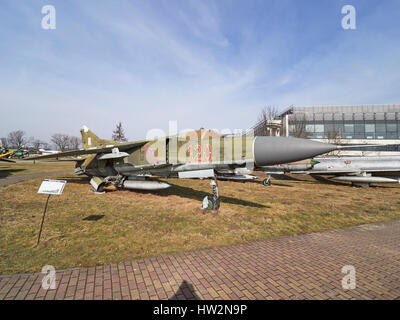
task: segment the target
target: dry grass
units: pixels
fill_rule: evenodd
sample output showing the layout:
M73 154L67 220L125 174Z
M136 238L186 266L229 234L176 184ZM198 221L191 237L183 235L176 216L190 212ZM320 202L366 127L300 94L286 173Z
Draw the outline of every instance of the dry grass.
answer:
M114 191L101 195L93 194L87 181L76 177L57 176L57 178L67 178L68 182L62 196L51 196L40 245L35 247L46 195L36 194L41 179L34 179L6 187L0 188L0 274L40 271L45 264L53 265L58 269L82 266L91 266L164 253L233 244L279 236L305 233L400 218L400 187L392 185L381 188L358 189L340 184L317 183L310 178L306 181L286 180L273 180L274 185L267 189L259 183L219 182L222 198L221 208L218 214L199 210L202 198L211 191L209 181L169 179L171 188L153 193L126 191Z
M16 160L16 163L12 163L0 162L0 178L9 176L14 175L26 174L30 174L42 172L52 172L68 170L73 170L75 165L75 161L36 161L36 163L30 160Z

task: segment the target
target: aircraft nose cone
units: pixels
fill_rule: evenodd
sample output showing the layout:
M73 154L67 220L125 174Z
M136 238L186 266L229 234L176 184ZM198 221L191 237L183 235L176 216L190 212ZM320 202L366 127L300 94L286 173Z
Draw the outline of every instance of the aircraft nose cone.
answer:
M305 139L290 137L259 136L257 136L254 140L254 158L256 166L264 166L292 162L306 159L335 150L339 147L335 145Z

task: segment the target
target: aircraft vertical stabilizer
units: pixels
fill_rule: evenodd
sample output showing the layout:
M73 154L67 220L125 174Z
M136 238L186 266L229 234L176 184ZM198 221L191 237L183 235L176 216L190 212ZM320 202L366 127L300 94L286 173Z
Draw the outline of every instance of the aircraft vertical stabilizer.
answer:
M108 140L101 139L91 131L90 132L89 128L84 125L80 131L81 132L82 146L85 149L87 149L95 147L103 147L109 145L114 145L119 144L119 142Z

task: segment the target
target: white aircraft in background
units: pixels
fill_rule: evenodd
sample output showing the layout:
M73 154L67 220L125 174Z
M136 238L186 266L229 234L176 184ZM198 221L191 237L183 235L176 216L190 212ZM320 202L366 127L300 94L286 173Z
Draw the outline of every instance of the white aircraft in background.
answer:
M39 150L38 154L41 155L48 155L60 153L60 151L52 150L39 149Z

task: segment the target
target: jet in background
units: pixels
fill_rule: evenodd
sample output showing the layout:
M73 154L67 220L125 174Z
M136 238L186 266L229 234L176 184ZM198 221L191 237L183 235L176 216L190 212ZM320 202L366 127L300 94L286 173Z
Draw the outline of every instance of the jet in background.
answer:
M291 162L307 159L335 150L341 149L341 146L304 139L289 137L253 136L224 137L211 130L199 130L153 140L148 140L128 142L119 142L100 139L84 125L81 131L83 149L68 151L49 155L29 157L34 160L86 155L84 159L76 159L75 173L79 175L86 175L90 177L90 183L95 192L102 192L105 186L112 185L118 188L126 189L155 190L167 188L171 185L164 182L152 179L150 177L208 178L212 179L211 184L214 195L205 197L203 201L203 209L219 209L219 198L217 182L218 176L234 177L236 169L261 170L265 166Z
M381 156L377 157L351 157L329 158L313 158L309 164L291 164L268 166L262 167L267 174L283 174L287 173L298 174L305 174L318 176L327 175L330 179L338 181L346 181L351 182L353 186L360 187L369 187L371 183L400 183L400 156Z
M48 155L60 153L60 151L52 150L39 149L38 152L39 155Z

